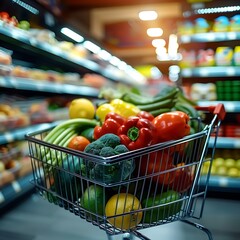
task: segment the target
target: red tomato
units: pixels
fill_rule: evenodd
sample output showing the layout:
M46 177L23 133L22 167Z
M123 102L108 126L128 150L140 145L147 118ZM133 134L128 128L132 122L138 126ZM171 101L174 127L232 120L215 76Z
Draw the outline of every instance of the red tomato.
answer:
M174 178L174 171L167 171L174 168L172 156L166 154L161 151L160 151L149 154L149 158L148 156L143 156L140 167L140 172L143 176L155 173L159 173L159 174L153 177L152 178L153 182L163 185L167 185L172 183ZM166 173L162 173L160 172L166 171Z
M177 167L181 167L175 171L174 172L174 179L171 185L172 189L180 193L186 192L189 188L190 189L193 183L193 179L194 179L192 171L190 166L185 166L185 164L183 163L181 163L177 165Z
M75 150L84 151L85 147L91 142L85 137L81 136L76 136L74 137L70 140L70 141L68 145L68 147Z

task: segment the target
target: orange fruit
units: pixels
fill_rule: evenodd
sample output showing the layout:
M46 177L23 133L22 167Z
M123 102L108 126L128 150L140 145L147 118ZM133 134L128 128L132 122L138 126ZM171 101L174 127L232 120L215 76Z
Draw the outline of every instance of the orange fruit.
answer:
M81 136L76 136L72 138L68 144L68 148L74 149L75 150L84 151L85 147L91 142L85 137Z

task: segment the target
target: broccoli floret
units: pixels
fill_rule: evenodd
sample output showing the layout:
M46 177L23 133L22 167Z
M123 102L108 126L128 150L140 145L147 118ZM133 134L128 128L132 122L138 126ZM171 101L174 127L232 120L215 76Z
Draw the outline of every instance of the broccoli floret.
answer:
M101 150L99 155L104 157L108 157L111 156L116 155L114 149L111 147L103 147Z
M97 140L97 141L92 142L85 147L84 152L93 154L94 155L99 155L99 154L101 150L104 146L104 144L100 141Z
M109 153L106 154L106 153L109 149L105 151L106 150L102 151L105 153L102 154L104 155L100 154L103 148L107 147L114 148L119 145L121 144L120 139L117 135L109 133L104 135L95 141L94 141L87 145L84 151L87 153L90 153L95 155L105 156L105 157L114 155L118 154L113 152L115 151L111 150L111 153L113 154L109 155Z
M121 145L117 145L115 148L109 147L103 147L101 150L99 155L105 157L107 157L117 155L123 153L128 152L128 150L126 146L122 144L119 144Z
M98 141L97 142L99 141L105 145L106 146L112 147L113 148L120 144L121 144L120 139L117 135L111 133L107 133L109 134L106 134L101 137L97 140L94 142Z
M115 153L118 154L124 153L129 151L127 147L125 145L121 144L117 146L114 148Z

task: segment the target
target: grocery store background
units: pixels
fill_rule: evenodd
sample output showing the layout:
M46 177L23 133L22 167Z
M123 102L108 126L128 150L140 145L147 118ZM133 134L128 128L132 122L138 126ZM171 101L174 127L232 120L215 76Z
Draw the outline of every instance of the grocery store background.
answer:
M215 239L222 240L235 240L240 238L239 222L240 218L240 114L240 93L240 8L239 1L211 0L200 1L188 0L141 0L86 1L68 0L1 0L0 5L0 211L0 240L85 239L107 239L106 233L71 213L48 202L40 197L30 182L32 178L32 169L28 153L28 147L24 137L26 133L57 125L57 121L68 118L68 104L73 99L80 96L96 101L101 93L107 89L115 93L130 87L136 88L148 95L157 94L167 84L180 86L188 97L203 106L224 103L227 113L226 117L220 129L203 217L199 222L210 229ZM206 239L204 233L197 229L179 222L141 231L153 240L161 237L167 239ZM138 13L143 10L156 10L156 19L148 20L140 20ZM151 36L147 28L159 28L157 36ZM210 149L213 144L210 139ZM155 17L153 11L150 16Z

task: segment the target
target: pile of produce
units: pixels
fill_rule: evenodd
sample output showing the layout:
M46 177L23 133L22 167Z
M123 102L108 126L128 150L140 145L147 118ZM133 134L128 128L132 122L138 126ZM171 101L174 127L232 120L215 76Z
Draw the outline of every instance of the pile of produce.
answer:
M186 142L162 149L149 152L148 149L154 145L179 140L199 130L196 125L191 123L190 118L199 116L192 102L187 99L177 87L169 87L160 94L151 98L131 92L126 92L118 95L119 98L109 98L98 105L85 98L74 99L69 106L69 119L62 122L50 131L43 140L58 148L42 147L38 150L38 157L42 159L44 174L50 178L49 190L56 194L51 194L51 201L55 201L58 197L74 204L79 204L80 208L85 212L84 217L93 221L106 215L108 223L119 229L124 230L133 228L140 224L150 224L172 218L180 214L183 203L183 196L187 194L193 184L194 172L193 166L185 158L190 144ZM146 149L141 155L137 152Z

